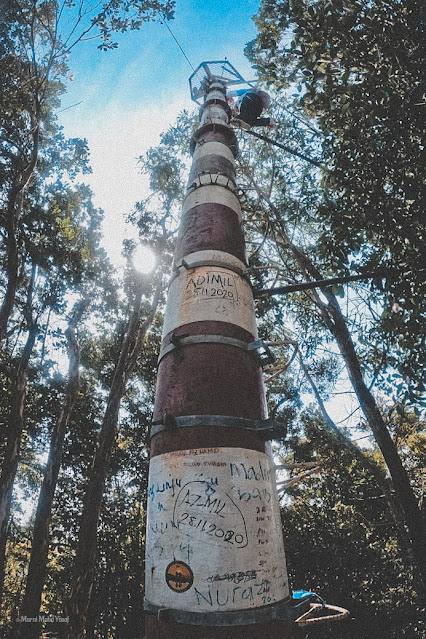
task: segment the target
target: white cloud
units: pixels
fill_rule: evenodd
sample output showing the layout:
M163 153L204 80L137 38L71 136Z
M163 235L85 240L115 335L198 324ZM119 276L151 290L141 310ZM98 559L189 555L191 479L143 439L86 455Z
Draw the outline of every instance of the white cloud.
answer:
M132 210L136 202L148 196L148 181L146 176L141 175L139 157L151 147L159 143L160 134L172 124L181 110L190 106L189 95L180 95L171 103L165 99L156 103L155 108L148 104L135 111L126 110L116 103L110 103L103 111L101 117L85 123L82 134L86 137L89 145L92 174L85 177L85 182L89 184L94 194L93 199L95 206L102 208L105 214L103 229L104 237L104 246L115 265L121 263L121 250L123 237L132 237L135 232L125 222L125 218Z

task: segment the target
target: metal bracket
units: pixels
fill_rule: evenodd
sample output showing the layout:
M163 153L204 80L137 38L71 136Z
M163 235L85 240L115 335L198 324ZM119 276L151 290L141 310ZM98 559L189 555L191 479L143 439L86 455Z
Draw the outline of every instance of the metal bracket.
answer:
M244 79L232 64L227 60L219 60L217 61L206 61L201 63L189 78L190 91L192 99L199 104L199 100L205 97L209 90L218 88L222 91L226 90L226 86L235 84L246 83Z
M221 186L221 187L229 190L233 193L235 193L236 185L234 180L227 175L223 173L212 173L208 171L203 171L198 173L196 178L187 186L187 194L191 193L197 189L206 186Z
M152 422L150 433L151 437L163 431L172 431L179 428L192 427L223 427L241 428L265 434L267 439L272 439L276 436L283 437L286 433L286 428L284 424L277 422L273 419L269 418L262 420L257 420L232 416L218 415L197 415L175 416L166 413L160 421Z
M210 612L196 612L165 608L152 604L145 599L144 604L144 610L149 614L155 614L159 621L200 626L237 626L257 624L273 620L294 620L295 616L291 604L291 600L284 600L270 605L242 610Z
M275 357L270 349L266 343L262 339L258 339L247 346L249 351L254 351L258 359L261 366L263 367L267 365L271 364L275 361Z
M230 120L230 124L232 127L248 131L251 129L251 126L242 120L238 118L231 118Z
M173 334L170 338L170 344L161 349L158 360L158 364L164 356L173 350L184 347L189 345L213 343L235 347L254 355L261 367L265 366L275 361L275 359L269 347L264 343L262 339L258 339L251 343L247 343L237 339L220 335L190 335L186 334L180 335Z

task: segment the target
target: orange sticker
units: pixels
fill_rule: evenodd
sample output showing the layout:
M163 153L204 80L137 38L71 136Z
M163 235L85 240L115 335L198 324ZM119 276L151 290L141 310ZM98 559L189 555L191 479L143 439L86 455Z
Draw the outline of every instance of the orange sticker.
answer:
M185 592L191 588L194 578L192 570L186 563L178 561L173 561L167 566L165 575L167 584L172 591L180 593Z

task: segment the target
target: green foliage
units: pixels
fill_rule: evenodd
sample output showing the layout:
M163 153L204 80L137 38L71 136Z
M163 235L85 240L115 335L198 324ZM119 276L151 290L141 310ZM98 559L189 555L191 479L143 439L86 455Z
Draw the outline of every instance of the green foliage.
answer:
M283 1L263 0L256 21L259 36L247 49L264 81L278 88L298 85L295 106L314 118L323 135L324 172L322 201L318 203L316 216L326 224L317 244L318 257L329 261L331 256L338 271L344 271L350 266L363 273L378 273L371 281L371 291L381 299L381 317L375 322L366 338L380 345L380 351L387 354L388 362L400 372L403 384L398 395L401 401L418 403L424 390L421 373L424 368L423 299L425 290L423 200L423 128L422 49L424 13L421 2L404 3L397 0L385 0L372 3L327 1L309 2L305 0Z
M102 5L102 9L92 20L101 35L102 41L98 48L105 50L117 48L118 44L112 39L114 33L123 32L130 30L138 29L146 22L155 19L162 18L169 20L173 18L175 4L174 0L115 0L112 2L107 2Z
M13 518L11 522L7 557L6 576L5 591L2 603L2 615L0 627L5 635L5 631L12 628L19 612L19 607L25 583L27 571L27 567L30 555L30 543L29 532L26 526L23 526ZM19 506L16 504L16 514L19 510Z
M92 316L85 318L89 332L102 323L104 331L115 332L108 320L116 320L117 308L112 311L108 304L117 302L118 294L105 253L99 247L102 213L93 207L90 190L77 180L90 170L86 142L77 139L66 140L58 127L54 112L63 91L62 79L67 71L66 53L92 30L97 31L106 47L112 46L111 31L139 27L135 19L152 19L162 9L170 15L172 3L113 2L106 5L102 17L89 16L84 2L76 12L73 4L2 2L0 21L0 72L1 76L0 147L2 156L0 182L1 263L0 290L5 301L2 305L2 390L1 394L2 458L4 462L5 442L13 440L21 453L15 484L21 487L20 495L35 499L44 467L40 455L45 455L53 425L58 417L63 400L65 384L63 377L54 373L65 342L64 334L69 312L77 299L91 294ZM71 566L75 552L81 499L91 464L97 428L100 424L104 402L105 387L95 379L91 368L83 385L84 397L79 398L76 418L66 438L63 475L56 499L63 497L66 505L59 524L57 517L62 505L57 502L53 516L53 535L46 593L42 612L64 614ZM27 554L21 563L17 554L20 541L13 535L9 538L6 578L7 596L3 599L1 619L2 633L12 631L24 591L31 525L23 524L21 533L27 540ZM15 390L16 371L21 371L28 334L36 333L35 345L25 361L25 375L23 390L26 401L21 421L11 420L9 407ZM18 504L14 501L11 512L17 517Z
M282 151L240 135L239 175L250 258L258 287L303 281L317 270L326 276L387 266L392 272L366 286L334 289L354 336L362 369L374 388L386 395L387 422L413 485L419 488L425 460L424 423L400 402L391 406L390 389L399 397L409 391L412 404L418 399L407 382L418 377L418 298L420 232L417 197L419 120L417 112L418 31L414 18L417 3L407 7L393 0L371 4L264 0L258 17L259 39L249 48L266 82L279 89L296 80L296 111L289 115L281 93L274 108L280 127L276 138L321 161L327 168L320 185L319 171ZM63 89L60 81L67 68L62 54L77 42L84 24L79 22L74 41L64 32L49 52L49 39L60 6L51 2L15 3L3 1L0 28L1 111L0 116L2 223L12 185L21 178L37 145L37 162L24 189L18 228L20 274L0 371L0 418L5 424L12 391L10 369L18 363L28 325L28 292L32 288L31 311L38 319L40 338L35 347L28 376L26 415L19 480L26 495L35 495L42 470L41 458L60 407L66 380L57 372L56 354L64 345L63 330L72 299L90 291L91 305L79 328L82 355L80 391L65 439L63 462L53 510L47 581L42 612L65 614L83 501L108 392L124 333L131 303L138 284L129 265L122 282L116 282L99 244L101 213L93 208L90 191L75 179L89 169L85 142L64 139L52 115ZM422 630L411 573L404 553L404 541L394 527L377 481L328 434L317 415L300 413L302 395L309 387L297 358L301 354L322 398L332 396L342 375L342 362L327 328L324 295L301 293L259 301L260 333L265 340L277 341L277 371L267 371L270 414L289 429L285 444L290 460L322 462L322 471L292 488L282 510L292 587L316 590L330 602L349 607L356 621L314 633L316 637L415 639ZM95 584L89 614L88 633L120 639L143 634L144 504L148 465L147 426L150 420L162 319L159 312L123 400L119 432L110 461L107 492L101 516ZM161 144L141 158L142 171L148 174L153 195L136 205L130 219L161 257L161 267L169 269L195 117L185 112L161 139ZM173 3L141 2L109 2L91 22L103 49L115 48L113 32L137 27L145 20L165 13L170 19ZM19 523L16 504L8 551L7 592L2 608L4 633L10 631L22 597L30 546L31 522ZM373 448L366 453L385 481L385 469L381 456ZM37 38L22 49L31 20L38 20ZM2 292L6 286L7 253L0 250ZM301 107L317 119L304 125L300 120ZM37 43L35 67L30 56L31 44ZM306 258L304 267L296 258L295 246ZM129 258L134 246L130 241L123 250ZM37 124L40 138L30 137ZM36 268L36 284L30 278Z
M409 571L405 568L399 539L380 490L375 481L326 431L319 417L305 412L304 421L308 440L293 441L293 451L285 458L300 462L314 459L323 466L320 471L290 488L282 512L282 517L288 565L294 590L303 589L317 592L329 603L348 608L351 613L351 621L316 627L307 633L307 637L343 639L392 638L406 637L412 639L419 639L425 629L421 619L421 611L416 604L415 592Z
M103 505L98 536L98 556L94 586L88 616L88 632L94 629L105 636L112 632L115 637L123 639L142 625L144 562L144 529L145 521L144 506L148 467L147 442L147 425L150 420L151 403L147 400L147 407L139 400L125 401L123 409L125 416L120 422L120 430L112 455L106 493ZM47 612L61 614L66 610L70 580L77 540L81 510L98 430L105 406L94 386L83 382L77 407L73 415L65 446L65 453L62 472L55 500L47 585L43 608Z
M184 111L178 116L176 124L170 127L168 131L162 134L159 146L154 148L150 148L145 155L140 157L141 170L142 174L148 175L151 194L144 202L139 202L130 220L137 224L141 232L149 237L161 234L164 239L175 232L180 211L180 207L185 191L185 178L187 178L189 150L189 143L194 130L195 121L195 115ZM160 253L165 247L160 247ZM168 246L169 252L172 247ZM150 240L151 244L154 237Z

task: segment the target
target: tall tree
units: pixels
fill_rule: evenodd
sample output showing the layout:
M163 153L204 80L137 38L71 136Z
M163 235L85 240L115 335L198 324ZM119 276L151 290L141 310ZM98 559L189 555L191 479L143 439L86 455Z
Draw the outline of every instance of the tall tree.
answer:
M349 329L347 321L336 296L329 288L323 287L321 295L313 289L309 296L317 317L333 337L338 347L348 373L350 383L359 403L360 408L371 430L388 467L399 511L403 514L404 522L408 529L413 555L415 559L414 565L417 573L422 594L425 592L426 576L426 531L423 515L418 506L418 500L411 484L409 477L378 404L365 379L361 362L358 355L356 345ZM284 211L271 201L271 197L260 188L256 181L251 181L258 195L269 210L264 213L274 237L274 242L285 261L291 256L292 268L296 268L305 281L316 281L325 279L322 270L314 261L306 250L295 244L287 227Z
M94 9L90 3L83 1L78 8L68 2L57 3L40 1L2 0L0 7L0 73L1 85L0 146L2 153L0 198L2 203L1 222L3 246L0 258L4 268L0 282L4 294L0 307L0 341L6 354L10 348L10 336L17 333L22 323L20 315L24 316L27 338L20 360L9 367L15 388L12 394L12 404L0 482L0 562L2 571L13 487L18 462L23 420L28 367L39 328L36 309L33 304L35 280L40 261L52 266L46 254L46 237L55 245L54 235L47 232L48 221L44 227L46 234L33 234L34 227L29 211L35 205L43 217L45 202L35 200L33 195L52 191L50 186L54 176L61 172L62 167L53 167L49 157L55 146L64 145L54 117L54 110L64 89L63 81L68 53L84 38L91 36L99 38L101 49L115 48L116 43L112 37L113 32L139 28L143 22L160 16L173 17L173 0L154 0L141 3L137 0L123 0L102 3ZM85 154L84 144L71 141L75 162L74 173L84 165L85 159L76 157L78 148ZM62 240L66 237L67 228L73 225L64 217L61 230ZM50 224L54 227L56 207L52 205ZM54 256L60 260L60 250L56 252L53 247ZM38 189L30 193L34 184L38 185ZM52 281L52 289L57 285Z
M75 561L73 579L69 601L70 623L68 633L69 639L80 639L85 633L87 615L94 578L97 543L98 525L105 487L105 481L113 447L117 433L117 427L120 405L129 378L134 370L144 342L145 336L154 318L162 290L161 275L151 305L145 320L140 324L141 304L145 286L143 280L137 283L135 298L127 332L122 345L112 380L104 416L86 492L79 532L79 539Z
M48 461L45 468L43 480L40 490L35 518L27 580L21 611L21 616L38 619L40 610L42 592L45 582L46 565L48 556L49 542L49 532L53 500L62 459L63 445L67 427L78 393L79 387L80 346L76 334L76 328L89 304L87 296L75 304L72 314L65 333L67 340L67 348L69 360L68 380L62 406L52 432ZM41 631L41 623L32 626L24 623L20 625L20 637L34 638Z
M313 627L306 637L342 639L358 639L366 637L401 639L416 639L424 634L425 626L421 602L416 601L409 570L404 565L398 546L398 538L380 488L363 464L359 463L350 451L345 451L331 434L317 412L305 410L301 416L304 426L305 434L292 440L283 453L282 462L300 462L313 459L322 466L320 470L287 488L282 505L282 517L288 566L294 588L315 591L327 601L348 608L351 613L351 621ZM366 454L384 476L384 468L375 452L370 449ZM289 471L297 478L297 471Z
M310 2L299 0L279 2L264 0L257 17L258 37L248 48L249 55L256 64L264 81L279 88L295 86L295 107L312 117L322 133L323 164L322 187L318 189L318 201L312 212L322 227L317 229L317 241L314 259L305 262L302 254L299 258L286 237L283 242L292 252L307 277L317 280L325 264L331 273L347 273L350 269L372 274L372 293L366 300L374 321L364 323L364 334L351 333L339 302L329 289L324 289L316 304L327 327L336 339L362 410L387 463L396 497L408 531L423 595L426 582L425 541L426 537L424 516L418 506L418 498L397 449L384 413L369 386L377 386L398 400L398 409L403 414L405 401L417 408L424 388L421 378L424 336L421 327L422 289L425 279L421 263L424 228L421 224L421 181L416 178L421 170L422 135L421 102L421 75L422 9L420 3L385 0L373 4L339 0ZM285 218L285 212L278 205L275 218Z
M65 297L78 287L78 283L88 275L93 266L88 267L89 250L96 248L89 231L90 224L94 230L99 221L91 203L87 202L88 190L81 188L74 192L70 188L60 184L44 189L40 182L34 182L28 194L29 205L21 219L22 241L21 276L15 307L11 316L10 333L2 348L4 370L11 381L11 391L10 408L7 425L2 434L4 439L3 462L0 480L0 555L3 560L0 566L4 566L4 556L13 486L19 462L21 438L24 426L25 402L28 374L35 354L34 349L37 339L43 335L44 342L50 329L49 325L55 313L60 313L66 305ZM41 368L44 357L44 346L41 351L37 350L38 364ZM31 244L30 238L32 229L36 230L37 235ZM74 160L77 167L79 161L72 153L68 161ZM76 144L76 155L81 155L81 149ZM75 216L71 222L70 214Z
M350 265L361 272L378 272L375 282L382 295L383 308L371 332L371 339L377 343L376 359L384 355L400 373L391 380L383 376L382 380L400 401L419 402L423 391L424 345L422 310L425 286L423 201L424 89L423 67L424 39L424 5L418 1L380 0L372 4L351 0L286 1L264 0L255 19L258 30L257 39L249 45L248 51L264 81L279 88L291 86L298 87L294 106L314 119L322 134L323 162L326 168L323 175L324 197L317 209L318 220L325 220L327 231L319 237L318 252L323 255L332 255L336 268L344 272Z

